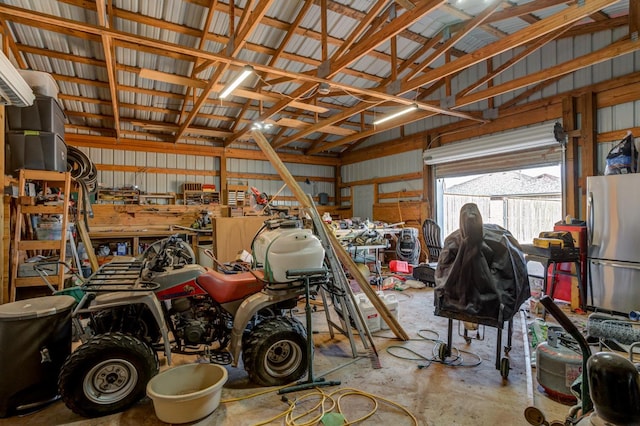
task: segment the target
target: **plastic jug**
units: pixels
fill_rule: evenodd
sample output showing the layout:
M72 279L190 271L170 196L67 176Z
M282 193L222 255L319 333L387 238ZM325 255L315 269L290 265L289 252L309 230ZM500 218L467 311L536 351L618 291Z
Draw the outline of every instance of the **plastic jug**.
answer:
M399 303L396 294L392 293L385 293L381 291L376 292L380 298L385 304L385 305L390 312L393 317L398 321L399 307ZM388 330L389 328L388 324L381 317L380 321L380 325L382 330Z
M358 301L359 301L358 306L366 323L367 327L371 333L381 330L381 324L380 315L372 304L370 300L364 295L360 295Z

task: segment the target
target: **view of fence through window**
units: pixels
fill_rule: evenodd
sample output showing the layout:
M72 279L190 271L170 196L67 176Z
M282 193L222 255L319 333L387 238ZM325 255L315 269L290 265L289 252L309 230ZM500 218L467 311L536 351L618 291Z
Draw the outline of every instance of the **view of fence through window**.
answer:
M457 178L445 178L441 183L442 193L438 198L442 204L439 221L442 225L444 238L459 227L459 214L461 206L467 203L476 203L482 215L483 223L491 223L499 225L510 231L520 243L530 243L540 232L553 230L554 224L563 220L562 213L560 165L549 167L501 172Z

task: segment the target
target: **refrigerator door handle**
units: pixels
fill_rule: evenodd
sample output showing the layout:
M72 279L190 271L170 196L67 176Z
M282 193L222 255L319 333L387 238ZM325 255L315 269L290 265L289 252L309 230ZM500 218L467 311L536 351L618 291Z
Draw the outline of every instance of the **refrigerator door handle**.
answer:
M587 199L588 219L587 230L588 242L588 246L592 246L593 242L593 230L594 214L593 193L589 192Z
M605 261L601 260L591 259L591 262L596 265L601 265L614 267L631 269L640 270L640 264L618 263L620 262Z

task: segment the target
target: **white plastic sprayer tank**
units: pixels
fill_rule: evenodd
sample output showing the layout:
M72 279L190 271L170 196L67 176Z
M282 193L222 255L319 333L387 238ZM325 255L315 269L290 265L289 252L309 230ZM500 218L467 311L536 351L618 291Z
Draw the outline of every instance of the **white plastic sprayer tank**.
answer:
M309 229L291 228L284 228L280 227L260 234L255 240L253 249L256 262L264 266L265 278L271 282L282 282L293 281L286 277L287 270L300 269L319 268L323 266L324 250L320 241Z

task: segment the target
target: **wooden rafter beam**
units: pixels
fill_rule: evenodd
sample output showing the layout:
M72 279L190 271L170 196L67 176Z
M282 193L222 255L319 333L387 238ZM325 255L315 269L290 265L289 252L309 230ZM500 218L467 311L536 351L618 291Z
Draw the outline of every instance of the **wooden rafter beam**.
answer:
M437 59L451 48L460 40L484 22L500 5L502 0L493 0L480 14L466 22L466 24L453 35L439 46L438 49L434 52L417 67L412 70L408 75L404 76L403 80L406 81L410 80L423 70L428 67Z
M442 11L450 14L462 20L449 26L449 29L452 34L456 33L466 26L468 22L474 18L474 17L459 9L449 4L442 5ZM485 23L485 24L478 25L481 29L499 39L507 35L508 34L490 25Z
M538 83L524 91L520 93L515 97L504 103L500 105L499 110L501 113L515 106L519 103L525 100L536 93L553 84L554 84L564 76L555 76L557 77L550 78Z
M524 50L517 54L494 70L457 93L457 97L462 97L492 80L505 71L529 55L543 46L556 39L572 27L567 26L544 36L527 46Z
M292 128L299 129L303 129L311 124L311 123L306 122L289 118L283 118L278 119L275 123L277 125ZM336 126L328 126L322 129L323 133L345 136L357 133L357 131L352 129Z
M372 25L373 21L379 16L381 11L387 9L388 1L376 1L363 19L359 20L357 27L353 30L334 54L333 56L333 60L339 59L341 57L350 50L353 45L368 28L375 28L375 25ZM385 16L388 16L388 12Z
M258 3L255 8L251 13L246 15L246 22L239 25L239 32L230 41L226 48L226 56L229 58L234 58L242 48L250 34L252 34L271 5L274 0L266 0ZM229 62L221 64L216 70L208 85L202 91L199 97L195 102L191 111L184 121L180 124L180 128L176 134L175 143L179 140L188 128L214 87L218 82L224 72L229 67Z
M399 93L405 93L423 85L432 83L452 73L458 72L481 61L499 54L507 50L527 43L566 25L570 25L591 14L615 2L615 0L595 0L582 6L572 6L554 15L550 16L499 41L481 48L470 54L443 65L434 70L408 82L403 83ZM311 150L308 154L314 154L318 152L352 142L351 136L328 144L319 151ZM345 111L340 114L347 115L352 111L358 112L360 105ZM484 90L483 93L492 93L497 88L493 87L490 92ZM329 119L323 124L332 124ZM467 99L473 99L472 95L468 95ZM481 99L483 99L496 95L491 95ZM455 106L458 107L458 101Z
M3 44L7 46L12 53L20 68L25 70L27 67L26 63L14 40L6 21L4 19L0 19L0 26L2 27L3 39ZM7 54L6 49L2 48L6 55Z
M640 38L640 2L636 1L629 1L629 33L632 39L639 40Z
M379 30L375 37L367 37L363 39L358 43L347 53L331 64L331 70L326 78L330 78L345 67L365 55L368 51L373 49L379 45L382 41L392 37L414 23L422 17L435 9L444 2L439 0L437 1L425 1L412 10L407 12ZM298 138L304 137L326 126L335 124L379 103L367 104L363 102L358 105L348 110L349 114L345 114L344 111L328 119L313 125L283 140L274 143L274 147L279 147L284 146ZM449 115L453 114L451 111L423 103L420 107L428 111L441 113ZM375 92L382 93L387 88L380 88ZM407 99L400 102L406 104L412 104ZM471 118L468 114L466 118Z
M115 133L116 133L116 139L120 140L120 118L118 102L118 98L117 77L115 73L116 59L115 50L112 42L112 38L107 34L101 34L103 51L105 59L105 64L107 71L112 108ZM105 0L96 0L96 10L99 25L105 28L110 28L110 22L107 17L107 10Z
M349 144L374 135L397 127L401 125L407 124L427 118L436 114L434 112L417 110L402 117L402 119L396 122L392 123L387 122L356 134L348 136L339 140L327 143L322 146L311 149L306 152L307 155L311 155L326 151Z
M307 80L302 79L303 83L305 81L308 83L313 83L314 85L318 83L318 80L315 78L310 78ZM200 56L200 54L196 54L190 57L193 58L191 59L196 58L206 61L208 60L212 61L212 59L205 59ZM115 36L113 36L113 43L120 43L121 39ZM69 28L68 31L72 31L76 33L76 34L80 34L78 30L73 28ZM134 41L126 40L123 39L122 42L125 43L129 43L134 44L135 42ZM95 3L89 2L83 2L87 4L92 4L94 8L95 7ZM181 54L183 53L179 53L172 51L174 50L170 50L172 53L177 54ZM293 78L291 77L286 77L281 74L279 74L283 76L280 78ZM391 55L391 59L392 63L394 61L393 56L394 55ZM142 45L146 48L150 48L150 47L146 45ZM292 106L289 102L286 106ZM239 127L236 122L235 128ZM381 85L381 88L387 86L385 85ZM128 89L122 88L119 90L126 90ZM328 1L329 5L330 4L334 2ZM534 3L543 3L541 2L531 2ZM376 99L376 100L381 98L378 97L374 98ZM245 103L244 105L249 105L249 103ZM237 12L232 12L237 15ZM275 76L279 75L276 72ZM337 93L337 90L334 92L333 93ZM102 0L103 2L108 0ZM208 3L211 0L207 0ZM302 2L303 4L308 2ZM593 17L593 14L589 15ZM283 102L286 99L282 99ZM326 121L324 124L327 125ZM232 63L230 62L225 62L228 63ZM452 75L454 74L450 74L448 75ZM78 3L78 1L75 2ZM227 7L226 4L225 7ZM400 63L400 61L397 62ZM185 52L187 51L182 51ZM189 52L192 53L194 52ZM87 58L90 59L92 58ZM456 61L451 61L454 62ZM313 77L315 76L310 76ZM122 104L121 107L122 109Z
M412 10L398 17L375 33L375 37L368 37L361 40L352 47L347 54L342 56L332 63L329 75L332 76L344 68L361 58L381 44L395 35L397 35L424 16L432 12L444 3L445 0L425 0L418 6Z
M141 88L132 86L120 85L120 90L170 99L180 100L183 96L177 93L168 92ZM64 81L76 84L104 88L108 89L108 83L104 82L57 74L51 74L56 81ZM175 109L161 108L149 106L128 104L120 103L121 108L127 108L172 114L178 114L179 110ZM110 104L109 101L103 101L69 95L61 94L58 96L64 99L94 103L103 103L106 105ZM229 117L218 115L198 113L198 117L222 121L230 121ZM253 95L254 99L269 100L269 102L276 102L278 98L247 91L247 96ZM242 104L226 101L222 104L229 107L238 108L242 107ZM209 101L213 103L220 104L219 100L210 99ZM321 111L327 111L322 107L317 107ZM300 103L300 108L308 105ZM257 110L257 108L252 107L252 110ZM247 124L250 120L244 120ZM316 108L313 104L309 106ZM240 90L243 95L244 91Z
M60 28L66 28L78 33L82 32L90 34L99 34L103 31L107 31L114 39L124 42L133 43L150 48L155 49L160 52L170 52L228 63L236 62L234 60L223 56L201 51L183 46L133 35L110 29L106 30L95 26L40 13L26 10L5 5L0 5L0 15L8 17L12 19L22 19L33 23L53 25ZM255 63L254 66L257 70L269 72L278 75L289 77L297 76L308 81L320 82L324 80L315 77L291 73L277 69L272 69ZM336 88L349 90L356 94L362 95L385 96L372 90L363 90L343 85L339 83L331 82ZM386 96L385 100L400 99Z
M493 14L485 23L489 24L497 22L507 19L529 15L543 10L552 7L565 4L570 4L575 3L575 0L537 0L518 5L514 5Z
M635 51L640 50L640 43L629 38L625 38L603 48L585 55L578 57L563 63L523 77L514 79L499 85L456 99L456 108L464 106L505 93L509 92L549 79L563 76L571 72Z
M414 90L418 87L430 84L449 74L454 73L509 50L530 42L535 39L566 25L570 25L616 2L616 0L593 0L582 5L573 5L561 11L510 35L498 41L478 49L473 52L443 65L401 85L400 93L405 93Z
M214 14L215 6L218 0L211 0L205 21L199 37L198 49L201 50L203 49L206 42L206 36L209 32L209 30ZM188 103L189 98L194 92L194 88L190 87L186 92L184 99L182 103L182 107L179 115L177 121L179 124L182 120L182 118L186 111ZM194 79L199 72L197 69L199 58L195 58L193 62L193 67L191 71L191 78Z
M326 78L330 78L337 74L340 70L358 59L377 46L387 38L396 35L425 15L436 9L444 0L424 2L419 6L401 16L382 28L376 33L376 37L366 37L354 46L350 51L335 62L331 61L331 68ZM283 140L273 142L274 147L282 147L293 141L308 135L322 128L339 122L380 103L374 102L368 105L365 103L348 110L353 113L346 116L342 113L335 115L328 120L324 120L322 124L317 123ZM422 104L418 106L424 110L476 120L476 118L466 113L463 117L454 112L428 104ZM260 117L261 122L268 119L288 105L288 101L284 100L274 106ZM295 99L303 95L313 88L316 84L306 83L293 92L290 96ZM386 90L381 89L362 94L377 97L386 95ZM396 100L400 103L410 105L412 101L394 96L391 96L384 100ZM225 143L230 144L238 137L249 131L246 127ZM333 81L331 84L336 85Z

